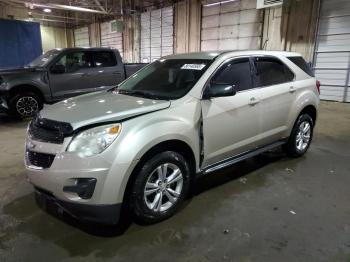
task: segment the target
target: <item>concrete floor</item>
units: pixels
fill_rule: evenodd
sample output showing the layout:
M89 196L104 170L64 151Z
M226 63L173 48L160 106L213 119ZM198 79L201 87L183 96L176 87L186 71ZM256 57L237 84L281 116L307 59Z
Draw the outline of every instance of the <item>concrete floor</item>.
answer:
M0 118L0 261L146 261L218 261L350 261L350 120L350 104L328 103L322 102L313 143L309 151L304 157L297 159L290 159L277 152L268 153L202 179L198 183L197 194L189 200L181 211L169 220L150 226L130 225L123 234L117 234L112 229L93 226L80 227L68 219L62 219L49 215L38 208L34 202L32 187L26 182L23 164L23 145L26 123L11 122L5 117Z

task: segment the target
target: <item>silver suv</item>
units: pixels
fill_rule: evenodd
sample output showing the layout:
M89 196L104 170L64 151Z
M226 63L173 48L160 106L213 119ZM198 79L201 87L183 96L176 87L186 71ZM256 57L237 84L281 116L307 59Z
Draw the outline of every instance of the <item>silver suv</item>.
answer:
M310 146L319 102L319 85L302 57L298 53L258 51L228 51L222 52L206 52L174 55L165 57L147 66L113 89L68 99L44 108L36 118L31 121L28 130L25 162L29 180L34 185L38 203L65 211L79 219L113 225L118 222L122 210L128 210L139 221L146 223L158 222L174 214L187 195L194 178L213 172L281 145L287 154L294 157L302 156Z

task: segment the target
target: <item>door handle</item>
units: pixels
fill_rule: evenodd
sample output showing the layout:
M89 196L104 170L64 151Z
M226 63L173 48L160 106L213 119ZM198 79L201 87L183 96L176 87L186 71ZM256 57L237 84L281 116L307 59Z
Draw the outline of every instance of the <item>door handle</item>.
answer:
M121 75L121 72L117 71L113 72L114 75Z
M248 103L249 105L253 106L259 103L260 101L254 97L250 98L250 99Z
M290 93L294 93L296 90L294 86L290 86L289 91Z
M91 75L88 73L84 73L80 76L82 77L86 77Z

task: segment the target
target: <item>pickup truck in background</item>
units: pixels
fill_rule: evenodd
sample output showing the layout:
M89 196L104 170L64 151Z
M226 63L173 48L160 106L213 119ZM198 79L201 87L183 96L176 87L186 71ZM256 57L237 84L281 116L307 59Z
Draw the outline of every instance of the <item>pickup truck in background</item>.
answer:
M19 118L23 118L30 117L37 113L42 108L44 103L51 103L82 94L98 91L114 87L147 64L124 64L118 50L109 48L65 48L63 49L53 49L40 56L23 68L7 69L0 70L0 106L11 114Z

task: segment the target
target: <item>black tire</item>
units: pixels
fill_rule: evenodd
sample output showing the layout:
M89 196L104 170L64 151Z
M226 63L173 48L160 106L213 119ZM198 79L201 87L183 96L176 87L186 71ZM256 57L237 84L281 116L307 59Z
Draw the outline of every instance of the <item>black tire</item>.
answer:
M177 152L167 151L158 154L146 161L140 169L134 182L132 187L131 196L129 202L130 211L137 222L144 224L152 224L166 219L173 215L179 208L189 192L190 184L190 169L189 165L183 156ZM165 183L161 185L158 184L160 180L151 180L160 176L156 170L158 167L168 164L166 177L171 178L171 174L175 174L174 172L176 166L181 171L182 179L182 190L174 203L165 210L152 210L149 206L150 202L154 202L157 196L161 195L162 196L157 198L166 201L167 199L170 204L171 200L165 195L170 193L169 189L174 190L175 182L177 187L181 182L177 181L169 184ZM148 195L146 201L146 183L149 182L153 185L157 184L159 188L163 185L166 189L157 189L153 187L148 189L149 191L158 190ZM163 209L166 208L161 205Z
M43 101L40 96L35 93L31 92L23 92L12 96L9 102L9 110L11 115L19 119L23 119L25 118L32 117L39 111L43 108Z
M291 157L299 157L306 153L312 141L313 133L313 129L314 125L313 120L310 115L306 114L301 114L298 118L294 125L290 136L287 143L283 146L283 148L287 155ZM304 148L304 142L305 140L302 141L303 145L301 146L297 144L297 140L298 138L300 143L300 139L308 138L306 136L302 138L300 136L298 137L300 130L302 124L307 122L310 126L309 140Z

